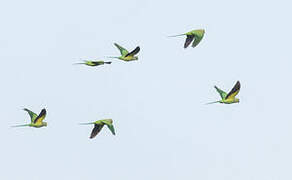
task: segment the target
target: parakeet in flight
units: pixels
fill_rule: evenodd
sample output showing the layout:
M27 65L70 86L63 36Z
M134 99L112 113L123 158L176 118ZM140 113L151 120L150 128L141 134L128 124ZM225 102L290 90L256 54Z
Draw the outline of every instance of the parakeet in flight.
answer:
M235 103L239 103L239 99L235 97L238 93L239 93L240 89L241 86L239 81L238 80L232 89L228 94L222 90L220 89L216 86L214 86L217 91L220 95L221 96L221 100L209 103L206 104L220 103L229 104Z
M81 125L87 125L94 124L94 128L92 130L90 137L90 139L94 138L101 130L104 126L105 125L109 128L112 134L115 135L115 130L114 128L112 119L101 119L103 120L94 121L96 122L85 123L81 123Z
M182 34L172 36L168 36L171 37L182 36L186 35L187 36L186 39L184 46L184 48L187 48L193 40L192 46L193 48L197 46L200 42L204 36L205 32L205 30L203 29L199 29L197 30L193 30L189 32Z
M44 118L45 120L46 114L46 109L42 109L39 115L36 114L28 109L24 108L23 110L27 112L29 115L31 119L31 123L22 125L11 126L14 127L22 127L26 126L38 128L42 127L47 126L47 122L43 122Z
M139 50L140 52L140 48L138 45L133 51L129 52L124 48L116 43L113 44L120 50L121 56L117 57L108 57L111 58L115 58L125 61L129 61L138 60L138 57L134 55L138 54Z
M97 66L107 64L111 64L111 62L99 61L94 61L84 60L84 62L80 63L74 63L77 64L83 64L89 66Z

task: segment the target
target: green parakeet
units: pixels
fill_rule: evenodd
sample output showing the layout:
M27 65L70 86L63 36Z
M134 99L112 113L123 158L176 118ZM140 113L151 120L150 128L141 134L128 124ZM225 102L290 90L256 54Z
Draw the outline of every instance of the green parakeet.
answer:
M235 103L239 103L239 99L235 96L239 93L240 89L241 86L239 81L238 80L232 89L228 94L222 90L220 89L216 86L214 86L217 91L220 95L221 96L221 100L209 103L206 104L220 103L229 104Z
M138 60L138 57L134 55L138 54L139 50L140 52L140 47L138 46L132 51L130 52L121 46L116 43L113 44L120 50L121 56L117 57L108 57L111 58L115 58L125 61L129 61Z
M187 48L191 43L193 40L192 46L193 48L197 46L203 38L205 33L205 30L203 29L199 29L197 30L193 30L189 32L182 34L171 36L168 37L172 37L182 36L186 35L187 36L186 39L184 46L184 48Z
M43 122L44 118L45 120L46 114L47 114L46 109L42 109L39 115L36 114L28 109L24 108L23 110L27 112L29 115L31 119L31 123L22 125L11 126L14 127L22 127L26 126L38 128L42 127L47 126L47 122Z
M84 62L80 63L74 63L77 64L83 64L89 66L97 66L107 64L111 64L111 62L99 61L94 61L84 60Z
M81 123L81 125L87 125L94 124L94 128L92 130L90 137L90 139L94 138L101 130L104 126L105 125L109 128L112 134L115 135L115 130L114 128L112 119L101 119L103 120L94 121L96 122L85 123Z

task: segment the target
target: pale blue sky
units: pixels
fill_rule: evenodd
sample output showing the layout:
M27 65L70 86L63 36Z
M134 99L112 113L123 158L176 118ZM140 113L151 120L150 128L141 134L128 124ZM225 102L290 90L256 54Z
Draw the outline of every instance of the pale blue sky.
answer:
M28 0L29 1L4 1L0 7L0 45L1 119L0 134L1 148L0 179L11 180L91 179L122 180L195 180L287 180L291 179L292 157L291 104L291 39L291 2L282 0L275 1L257 0L233 1L229 0L213 1L209 0L201 1L188 0L173 1L135 0L113 1L58 1L54 0L45 2ZM140 45L139 61L127 63L116 60L110 65L93 68L89 67L71 65L81 58L102 58L109 55L118 55L119 51L113 45L114 41L131 50ZM205 103L220 99L213 86L216 85L228 92L238 79L241 83L240 103L231 105L217 104L206 106ZM47 117L48 127L39 129L29 128L10 128L10 126L29 122L29 116L21 109L26 107L38 113L44 106L48 112ZM88 139L92 126L79 126L78 123L98 120L104 118L113 118L117 136L112 136L108 129L104 129L95 139ZM206 31L204 39L196 48L183 49L184 37L170 38L166 36L182 33L203 27Z

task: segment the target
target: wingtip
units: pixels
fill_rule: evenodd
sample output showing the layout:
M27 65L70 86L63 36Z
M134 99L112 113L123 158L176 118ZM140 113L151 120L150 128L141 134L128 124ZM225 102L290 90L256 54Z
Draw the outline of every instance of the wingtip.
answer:
M239 80L238 80L235 85L236 86L238 86L239 90L241 88L241 84Z
M41 110L41 114L42 113L46 114L47 113L46 108L44 108Z

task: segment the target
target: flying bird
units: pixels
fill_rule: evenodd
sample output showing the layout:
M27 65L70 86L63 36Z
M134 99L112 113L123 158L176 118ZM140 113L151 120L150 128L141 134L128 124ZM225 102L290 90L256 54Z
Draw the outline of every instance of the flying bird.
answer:
M182 36L186 35L187 36L186 39L184 46L184 48L187 48L191 43L193 40L192 46L193 48L197 46L200 42L204 36L205 32L205 30L203 29L199 29L197 30L193 30L189 32L182 34L171 36L168 37L172 37Z
M24 108L23 110L27 112L29 115L31 119L31 123L22 125L11 126L14 127L22 127L26 126L38 128L42 127L47 126L47 122L43 122L44 118L45 120L46 114L46 109L42 109L39 115L36 114L28 109Z
M104 126L105 125L109 128L112 134L115 135L115 130L114 128L112 119L102 119L104 120L99 120L94 122L86 123L79 123L82 125L87 125L94 124L94 128L92 130L90 137L90 139L94 138L101 130Z
M116 43L113 44L120 50L121 56L117 57L108 57L111 58L115 58L125 61L129 61L138 60L138 57L134 55L137 55L140 50L140 47L138 46L132 51L130 52L121 46Z
M84 60L84 62L80 63L74 63L77 64L83 64L89 66L97 66L107 64L111 64L111 62L99 61L94 61Z
M222 90L220 89L216 86L214 86L217 91L220 95L221 96L221 100L213 102L207 103L208 104L219 103L230 104L235 103L239 103L239 99L235 96L239 93L240 89L241 86L239 81L238 80L232 89L228 94Z

